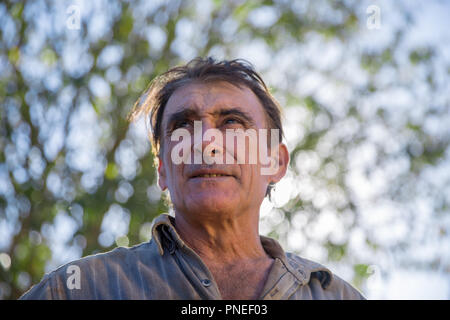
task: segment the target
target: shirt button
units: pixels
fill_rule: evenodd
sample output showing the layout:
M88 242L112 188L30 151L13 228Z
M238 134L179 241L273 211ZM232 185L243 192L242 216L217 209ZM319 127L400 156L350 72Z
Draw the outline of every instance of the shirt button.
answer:
M208 279L205 279L201 280L202 285L206 287L209 287L211 285L211 281Z

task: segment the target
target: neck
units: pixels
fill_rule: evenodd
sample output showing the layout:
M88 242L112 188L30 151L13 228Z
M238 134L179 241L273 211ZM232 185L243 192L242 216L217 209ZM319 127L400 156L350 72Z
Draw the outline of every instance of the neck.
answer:
M215 213L213 217L221 217L218 219L204 219L205 214L193 216L178 212L175 213L175 228L182 239L203 259L212 263L219 262L222 264L232 264L239 261L245 261L263 258L267 256L261 244L259 234L258 225L259 213L235 215L230 218L223 218L223 215Z

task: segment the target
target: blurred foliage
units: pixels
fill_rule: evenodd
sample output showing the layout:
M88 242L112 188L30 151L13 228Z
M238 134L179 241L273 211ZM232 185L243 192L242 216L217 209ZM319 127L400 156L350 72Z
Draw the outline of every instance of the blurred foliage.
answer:
M132 245L148 240L151 220L159 214L168 210L155 183L156 176L144 126L129 126L125 118L135 101L151 79L170 67L198 56L210 55L228 59L243 57L254 63L285 108L291 155L289 198L262 219L264 232L279 239L287 247L309 257L350 266L354 284L363 289L365 280L371 275L370 265L381 261L387 253L395 255L394 263L450 271L444 252L428 255L428 260L410 253L431 239L438 242L448 241L449 189L448 165L449 123L448 76L450 67L433 45L405 45L409 27L414 23L406 7L395 3L393 11L402 14L394 30L382 25L392 37L373 47L369 38L384 31L367 31L365 10L370 3L363 1L227 1L213 0L191 1L103 1L81 2L40 0L27 2L9 1L0 3L0 299L17 298L48 271L75 258L112 249L116 245ZM397 221L406 229L399 237L385 239L377 233L382 227L378 222L367 224L369 207L381 199L397 205L396 215L383 222L389 227ZM365 180L369 190L374 189L382 174L387 182L365 202L356 196L354 179ZM436 219L423 220L414 200L420 199ZM332 230L319 230L334 216L338 222ZM67 11L72 4L78 8L80 23L77 29L77 11ZM368 165L353 163L359 156L367 160ZM301 234L301 238L289 239L294 231ZM327 92L343 91L327 99Z

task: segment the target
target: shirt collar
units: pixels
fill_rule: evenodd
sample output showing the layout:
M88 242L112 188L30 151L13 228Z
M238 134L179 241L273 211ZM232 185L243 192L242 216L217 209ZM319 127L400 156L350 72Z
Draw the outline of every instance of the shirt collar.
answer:
M262 246L267 253L273 258L279 258L288 271L294 275L303 285L308 283L313 276L318 279L324 289L331 283L333 276L330 270L319 264L292 254L286 253L278 242L274 239L264 236L260 236ZM154 219L152 229L152 236L157 246L159 254L163 256L165 248L170 251L186 246L186 243L181 239L174 226L174 217L170 216L167 214L162 214Z

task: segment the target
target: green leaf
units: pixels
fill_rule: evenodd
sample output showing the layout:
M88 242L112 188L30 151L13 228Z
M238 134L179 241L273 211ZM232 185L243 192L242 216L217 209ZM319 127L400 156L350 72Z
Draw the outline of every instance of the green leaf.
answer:
M116 178L118 174L118 169L115 163L110 163L112 162L108 163L107 167L105 171L105 177L110 180L112 180Z

